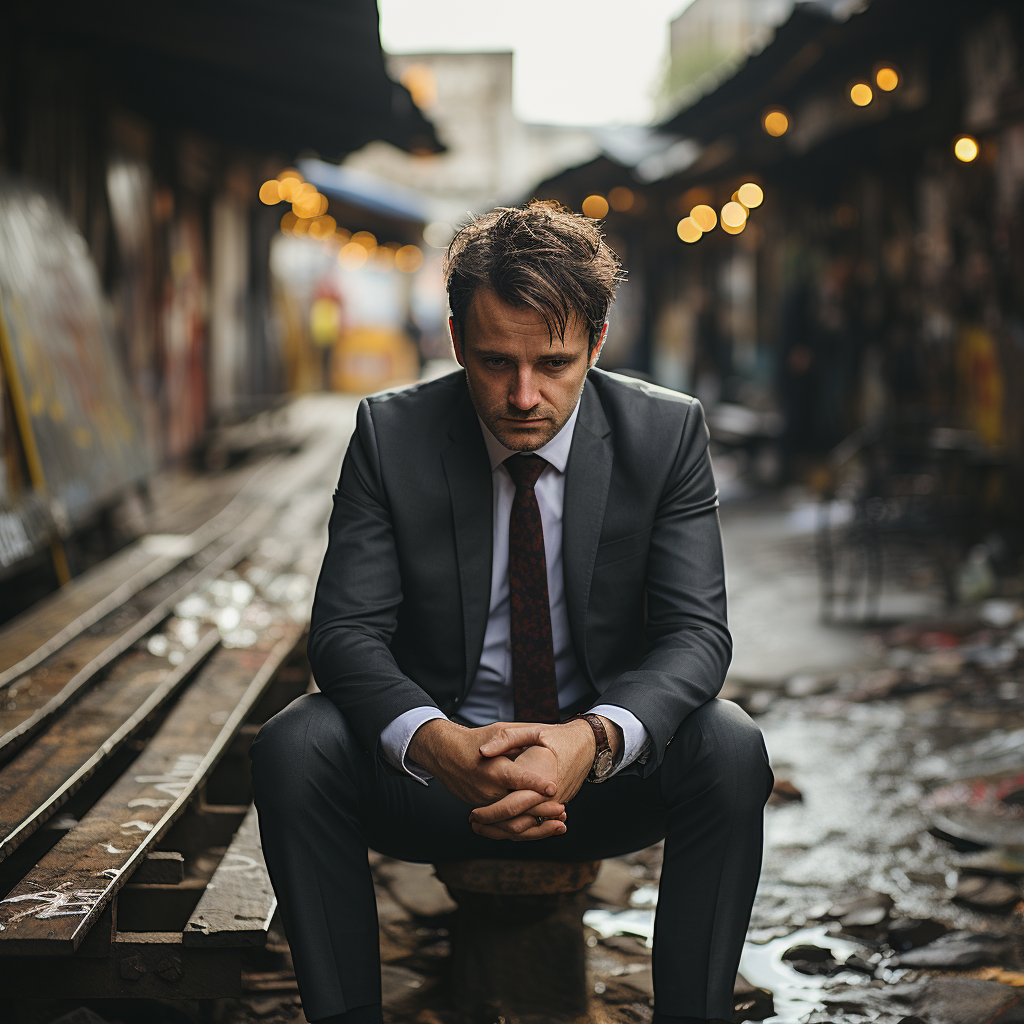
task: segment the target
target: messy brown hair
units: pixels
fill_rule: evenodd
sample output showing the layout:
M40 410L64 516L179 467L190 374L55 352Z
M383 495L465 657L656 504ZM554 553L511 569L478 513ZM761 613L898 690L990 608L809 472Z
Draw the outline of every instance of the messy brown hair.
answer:
M444 262L444 275L451 309L457 332L462 335L468 310L478 286L490 287L502 301L514 307L533 309L543 317L552 338L563 338L570 321L579 320L588 327L590 353L598 341L618 284L624 277L619 259L606 242L596 222L554 202L534 200L520 208L498 208L474 218L456 234L449 245Z

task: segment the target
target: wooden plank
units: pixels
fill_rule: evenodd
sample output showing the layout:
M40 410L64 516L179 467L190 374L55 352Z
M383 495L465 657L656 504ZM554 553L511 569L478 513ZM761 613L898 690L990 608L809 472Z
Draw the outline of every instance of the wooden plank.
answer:
M251 946L264 944L277 903L263 856L256 809L254 805L249 811L207 886L184 930L182 940L185 946Z
M122 887L117 896L117 922L119 931L132 932L176 932L180 934L188 922L205 890L207 878L188 878L177 884L159 883L138 883L133 880Z
M7 760L60 712L96 681L98 674L166 618L175 605L208 580L237 564L256 544L261 533L275 516L274 508L262 508L253 513L235 533L236 539L222 538L195 556L196 566L186 565L162 578L134 598L132 604L117 608L86 633L78 637L7 688L0 706L0 760Z
M278 670L303 639L303 626L280 623L268 627L262 639L251 648L219 648L207 659L191 685L130 768L108 790L75 827L65 834L0 904L0 953L67 955L77 949L92 925L142 860L185 809L225 751Z
M174 884L182 882L184 878L184 858L181 853L169 851L151 851L146 857L132 876L135 883L151 883Z
M92 567L0 628L0 687L26 671L106 612L101 612L90 620L90 613L98 604L146 569L160 557L158 551L150 550L139 540ZM69 633L64 640L54 641L65 629Z
M155 547L161 538L153 537L138 542L142 552L132 556L121 553L87 572L0 629L0 688L8 685L135 596L188 557L192 557L205 546L238 529L242 520L255 509L283 508L297 492L335 474L351 430L345 416L339 422L329 414L337 403L316 412L316 401L297 402L295 418L301 421L299 430L316 439L294 456L273 456L254 470L247 467L233 471L243 477L240 483L227 474L193 480L184 486L195 488L187 509L191 512L208 501L210 491L225 487L235 495L217 496L212 506L220 510L200 526L194 526L194 515L163 517L152 525L166 532L192 528L190 534L176 539L181 549L169 555ZM143 552L147 545L157 553L155 562ZM158 499L167 500L158 484ZM178 483L173 490L174 495L183 488Z
M271 460L217 514L186 536L147 536L87 571L0 629L0 687L6 686L117 609L185 561L195 556L204 548L237 529L258 503L258 495L252 493L254 483L273 467L277 460Z
M6 858L57 811L112 755L141 730L147 721L176 695L219 642L217 628L210 626L176 669L146 650L134 651L117 663L112 672L0 770L0 861Z
M0 988L5 1002L17 998L56 998L87 999L94 998L207 999L241 996L241 951L229 948L199 949L182 947L180 933L120 933L111 945L110 955L102 958L85 957L80 954L68 956L25 956L0 958Z

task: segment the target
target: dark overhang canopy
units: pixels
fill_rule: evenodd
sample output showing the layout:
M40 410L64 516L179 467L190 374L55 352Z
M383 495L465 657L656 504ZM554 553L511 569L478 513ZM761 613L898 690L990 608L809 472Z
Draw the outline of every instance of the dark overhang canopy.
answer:
M376 0L292 0L288 3L259 0L181 0L170 5L111 0L85 4L60 0L51 4L18 4L8 17L8 29L20 33L21 45L33 45L39 53L69 52L95 72L126 107L158 123L189 129L257 153L295 154L311 149L327 159L336 159L378 138L411 152L434 153L443 150L431 125L415 106L406 88L387 77L379 37Z

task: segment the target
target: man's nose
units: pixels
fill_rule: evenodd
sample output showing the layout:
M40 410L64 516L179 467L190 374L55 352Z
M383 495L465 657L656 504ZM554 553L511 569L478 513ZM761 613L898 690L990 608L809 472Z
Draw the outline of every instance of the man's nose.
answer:
M539 402L539 395L530 369L525 369L518 372L514 386L509 396L509 402L515 407L523 411L527 411L535 407Z

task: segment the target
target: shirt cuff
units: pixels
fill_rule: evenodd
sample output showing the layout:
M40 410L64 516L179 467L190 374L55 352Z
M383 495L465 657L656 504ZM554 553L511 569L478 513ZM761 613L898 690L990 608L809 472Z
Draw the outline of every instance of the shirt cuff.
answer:
M638 758L645 757L650 745L650 737L642 723L627 709L612 705L600 705L590 709L587 713L599 715L611 721L622 730L623 746L623 753L618 763L608 777L615 774Z
M436 719L447 719L447 716L436 707L425 706L412 709L400 715L385 727L380 736L380 741L384 755L394 767L405 772L418 781L425 785L432 776L417 764L407 759L408 748L415 733L426 722Z

